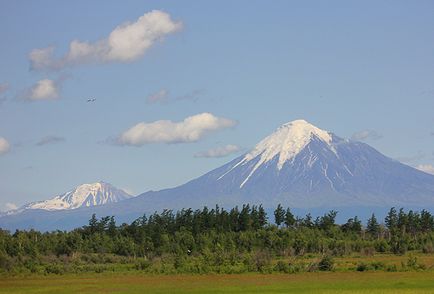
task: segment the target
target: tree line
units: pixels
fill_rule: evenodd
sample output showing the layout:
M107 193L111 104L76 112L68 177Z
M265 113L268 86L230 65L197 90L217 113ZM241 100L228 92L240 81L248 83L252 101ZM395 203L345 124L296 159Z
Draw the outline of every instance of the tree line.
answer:
M391 208L383 221L379 222L373 213L364 225L357 216L349 219L343 224L336 224L337 212L333 210L315 218L308 214L303 217L295 216L289 208L278 205L270 220L262 205L245 205L226 210L217 206L211 209L206 207L197 210L185 209L177 211L167 210L140 217L130 224L117 224L113 216L98 218L94 214L87 225L70 231L41 232L33 230L19 230L12 232L0 229L0 271L12 271L19 266L34 271L55 264L67 264L79 258L83 266L90 263L110 263L110 258L116 261L124 260L140 260L139 269L151 268L157 264L161 269L169 263L171 268L182 268L188 266L191 271L202 271L204 267L216 271L227 266L240 266L250 270L259 270L262 266L271 264L273 260L294 256L313 254L332 256L345 256L356 252L370 255L376 252L402 254L410 250L416 250L428 253L434 252L434 217L428 210L416 211ZM96 256L100 259L97 261L88 261Z

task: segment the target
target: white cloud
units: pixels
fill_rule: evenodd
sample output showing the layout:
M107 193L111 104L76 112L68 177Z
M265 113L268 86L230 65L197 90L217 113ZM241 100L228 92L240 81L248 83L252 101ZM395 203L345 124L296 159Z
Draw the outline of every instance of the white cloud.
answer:
M364 131L360 131L353 134L352 137L353 140L361 141L369 139L376 140L381 139L383 136L377 132L373 130L362 130Z
M6 211L14 210L18 208L18 206L16 204L8 202L8 203L5 204Z
M213 158L224 157L237 152L241 150L240 149L239 147L235 145L225 145L227 146L220 147L197 153L193 156L198 157Z
M0 155L7 153L10 149L10 145L9 143L5 138L1 137L0 138Z
M217 117L210 113L202 113L185 118L182 122L175 122L168 120L161 120L149 123L142 122L137 124L124 132L117 138L117 143L121 145L141 146L142 145L152 143L186 143L198 141L206 135L211 132L235 126L237 122L233 120L225 118Z
M48 79L45 79L38 81L34 86L29 89L28 94L26 94L26 98L30 100L36 101L45 100L51 100L59 98L59 95L58 84L56 81Z
M130 62L143 56L147 50L151 47L158 41L163 39L167 35L179 31L182 27L182 23L173 21L169 14L158 10L154 10L141 16L134 22L128 22L118 26L110 33L108 37L94 42L90 42L74 40L70 43L69 50L62 58L54 58L54 47L50 47L32 50L29 55L32 69L39 70L49 69L54 70L61 69L65 67L80 64L118 62Z
M34 101L55 100L61 98L61 89L63 84L70 76L62 74L54 80L52 79L43 79L38 81L33 85L24 90L19 94L15 97L18 99Z
M430 164L421 164L417 166L416 167L416 168L422 171L427 173L432 174L434 175L434 166Z
M147 102L150 103L154 103L167 101L169 92L165 89L163 89L159 91L148 96L147 98Z

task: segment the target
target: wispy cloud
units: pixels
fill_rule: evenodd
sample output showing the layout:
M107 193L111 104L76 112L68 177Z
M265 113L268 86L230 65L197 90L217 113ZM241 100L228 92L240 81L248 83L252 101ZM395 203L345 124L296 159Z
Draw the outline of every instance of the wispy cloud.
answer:
M186 143L195 142L201 139L208 134L223 129L233 127L238 123L234 120L216 116L210 113L202 113L185 118L183 121L178 122L174 122L170 120L159 120L154 122L148 123L143 122L139 123L122 133L114 142L119 145L141 146L145 144L156 143Z
M204 91L202 90L197 89L179 96L172 96L167 89L162 89L158 91L149 95L148 94L147 101L149 104L162 103L169 103L177 101L182 101L189 100L195 102L197 102L202 94L203 96Z
M195 102L203 95L205 91L201 89L197 89L190 92L180 96L176 97L175 100L190 100Z
M47 136L42 138L34 145L39 146L41 146L53 144L61 143L67 140L63 137L57 136Z
M422 171L427 173L432 174L434 175L434 166L430 164L419 164L421 165L417 165L416 168Z
M229 155L240 151L240 147L236 145L226 145L226 146L210 149L206 151L196 153L193 157L202 158L217 158L224 157Z
M162 89L158 91L158 92L150 94L147 98L147 102L151 104L159 102L163 102L167 101L169 96L169 92L165 89Z
M10 145L9 143L5 138L1 137L0 138L0 155L4 154L10 151Z
M74 40L70 43L68 52L62 58L54 58L55 47L50 47L32 50L29 55L32 70L58 70L67 67L82 64L118 62L131 62L143 56L147 50L153 46L158 41L164 39L165 36L178 31L182 28L182 23L173 21L168 13L156 9L141 16L134 22L127 22L117 27L110 33L108 37L92 42Z
M7 100L5 96L4 97L4 93L6 93L9 89L9 84L7 83L1 83L0 86L0 106Z
M359 141L370 140L377 140L383 138L383 135L373 130L363 130L358 132L357 132L352 135L352 139L355 140Z
M7 83L0 83L0 95L4 94L9 88L9 84Z
M18 207L15 203L7 202L5 205L6 211L14 210L18 208Z

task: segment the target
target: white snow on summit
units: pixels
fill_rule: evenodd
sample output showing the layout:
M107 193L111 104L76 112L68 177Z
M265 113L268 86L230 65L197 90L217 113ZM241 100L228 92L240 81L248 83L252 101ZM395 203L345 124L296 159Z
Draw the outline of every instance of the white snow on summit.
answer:
M332 136L330 132L320 129L304 120L299 119L289 122L281 126L273 133L257 144L252 151L245 155L243 159L234 166L231 170L240 165L243 165L260 156L260 158L245 180L241 183L240 188L248 181L251 176L261 165L270 161L277 156L279 156L277 166L279 170L283 167L284 163L288 161L292 161L301 150L303 150L314 137L326 143L334 153L336 152L332 144ZM222 175L219 179L225 176L229 171Z
M30 203L18 209L20 211L28 209L59 210L67 210L100 205L117 202L132 197L131 195L122 190L118 189L107 183L101 182L80 185L73 190L48 200L41 201Z

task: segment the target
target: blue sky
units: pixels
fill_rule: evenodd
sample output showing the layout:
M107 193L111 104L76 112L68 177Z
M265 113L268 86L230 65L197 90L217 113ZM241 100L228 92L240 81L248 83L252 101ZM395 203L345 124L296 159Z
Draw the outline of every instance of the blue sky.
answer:
M366 142L388 156L430 170L434 164L434 1L215 1L72 1L43 1L0 1L0 12L0 142L0 209L50 197L69 190L78 184L104 180L135 194L182 184L240 155L283 123L301 118L343 137L354 137ZM30 58L35 49L52 50L54 54ZM159 129L169 132L165 138L158 137ZM81 48L69 49L74 40Z

